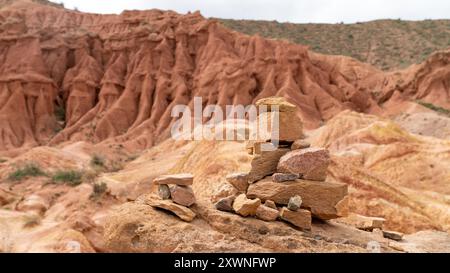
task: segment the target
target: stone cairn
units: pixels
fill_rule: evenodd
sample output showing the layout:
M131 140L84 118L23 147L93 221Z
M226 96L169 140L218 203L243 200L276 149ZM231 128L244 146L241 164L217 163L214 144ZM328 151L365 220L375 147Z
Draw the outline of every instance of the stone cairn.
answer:
M158 185L158 192L159 198L156 196L152 196L144 201L148 204L153 207L169 211L185 221L190 222L195 218L196 214L189 208L197 202L193 191L191 187L193 183L193 174L176 174L174 175L166 175L160 176L153 180L154 185Z
M258 120L262 118L264 122L269 122L273 114L272 110L273 106L278 106L279 112L279 146L272 149L264 149L271 145L269 138L256 141L248 141L247 150L253 157L251 164L251 170L247 173L237 173L228 175L226 179L238 192L238 194L221 199L215 204L217 210L236 213L244 217L255 217L264 221L275 221L280 219L289 223L300 229L311 230L312 217L324 220L334 219L347 216L347 185L326 181L330 157L328 150L320 148L311 147L304 139L302 122L295 114L296 106L289 103L283 98L273 97L260 100L256 105L267 105L267 112L259 113Z

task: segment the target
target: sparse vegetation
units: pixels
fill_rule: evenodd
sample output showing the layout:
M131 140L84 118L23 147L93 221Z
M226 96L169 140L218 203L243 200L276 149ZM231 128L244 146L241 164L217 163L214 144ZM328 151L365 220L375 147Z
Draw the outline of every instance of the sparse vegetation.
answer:
M429 103L422 101L418 100L417 103L423 106L436 112L450 117L450 110L442 107L437 106L431 103Z
M55 183L64 183L71 186L76 186L82 183L82 179L83 175L82 172L74 170L60 170L62 171L57 171L52 177L52 181Z
M32 177L47 176L47 175L40 167L40 166L34 163L27 163L27 164L23 166L18 168L13 172L9 174L8 179L14 181L20 181L28 177Z
M94 199L98 198L103 195L103 194L107 192L108 188L106 183L104 182L98 182L93 184L93 191L90 197Z
M420 21L382 20L353 24L304 24L282 23L270 21L236 20L217 19L225 26L240 32L251 35L258 34L267 38L285 40L309 46L314 51L325 54L350 56L363 62L369 63L385 70L390 70L404 68L415 63L421 63L433 52L446 49L450 46L450 20L428 20Z
M66 117L66 113L65 108L61 106L57 106L56 108L55 106L55 111L54 113L57 120L57 121L64 122L65 122Z
M93 155L90 162L91 166L96 167L103 167L101 168L105 167L105 160L103 156L95 154L96 155Z
M39 215L35 214L32 214L24 216L24 228L31 228L36 226L40 224L41 222L41 217Z
M1 158L0 159L0 163L4 163L8 161L8 160Z

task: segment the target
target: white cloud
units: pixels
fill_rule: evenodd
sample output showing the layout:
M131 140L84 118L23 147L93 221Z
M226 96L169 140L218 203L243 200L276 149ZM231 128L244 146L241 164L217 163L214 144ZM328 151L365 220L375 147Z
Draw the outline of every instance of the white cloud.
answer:
M67 8L76 7L82 11L100 13L119 13L124 10L137 9L150 9L155 8L165 10L172 10L182 13L198 10L206 17L241 19L276 20L281 22L314 23L336 23L341 21L349 23L379 19L395 19L400 18L404 20L445 19L450 19L450 1L446 0L330 0L114 0L106 1L84 0L51 0L55 2L64 2Z

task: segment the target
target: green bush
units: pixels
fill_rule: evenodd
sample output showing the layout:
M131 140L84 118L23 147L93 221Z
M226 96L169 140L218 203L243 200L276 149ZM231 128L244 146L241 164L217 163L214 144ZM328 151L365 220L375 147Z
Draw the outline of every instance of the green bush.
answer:
M418 100L417 103L427 108L439 113L446 115L450 117L450 110L437 106L431 103L429 103L422 101Z
M97 182L99 183L94 183L93 187L93 191L91 195L91 198L97 198L104 194L107 190L107 184L103 182Z
M82 178L83 176L81 172L73 170L68 170L70 171L57 171L52 177L52 181L55 183L63 183L67 184L71 186L76 186L82 183Z
M9 175L9 180L18 181L19 181L27 177L29 177L47 176L47 175L37 164L33 163L29 163L25 165L25 166L17 168L15 171L10 174Z

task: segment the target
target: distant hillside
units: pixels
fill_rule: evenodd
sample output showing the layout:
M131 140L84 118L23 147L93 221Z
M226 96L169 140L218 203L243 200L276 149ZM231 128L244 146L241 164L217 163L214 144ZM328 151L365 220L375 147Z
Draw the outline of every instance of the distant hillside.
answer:
M1 8L5 6L13 4L15 2L20 2L18 1L25 2L32 2L37 3L42 5L46 5L60 8L64 8L64 4L62 3L56 3L46 0L0 0L0 8Z
M303 24L281 23L273 21L228 20L217 19L226 26L237 31L249 34L258 34L264 37L278 39L286 39L292 42L308 45L316 52L335 55L346 55L371 64L385 70L404 68L412 64L424 61L432 52L445 49L450 47L450 20L432 20L418 21L384 20L353 24Z

